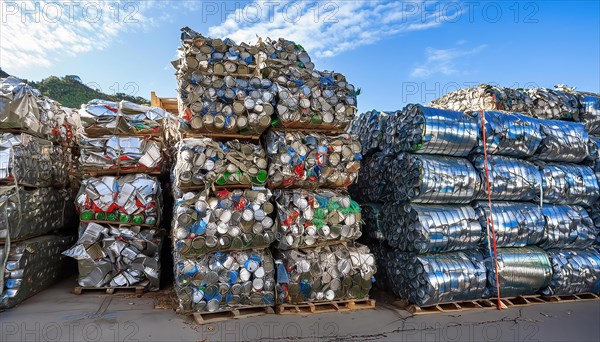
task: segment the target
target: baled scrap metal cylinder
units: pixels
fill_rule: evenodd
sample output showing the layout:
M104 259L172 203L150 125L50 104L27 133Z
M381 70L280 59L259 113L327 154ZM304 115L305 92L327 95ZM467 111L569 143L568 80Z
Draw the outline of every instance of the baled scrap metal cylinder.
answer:
M383 146L385 138L385 126L386 128L388 118L393 115L396 115L395 112L381 112L374 110L360 114L351 124L349 131L350 134L357 136L362 146L362 155L368 155L371 151L376 151Z
M594 171L588 166L566 163L549 163L544 164L540 167L542 180L543 196L544 203L579 205L589 207L599 199L600 191L598 181Z
M569 249L551 249L547 251L553 270L552 279L547 289L543 292L548 295L564 295L584 293L600 293L600 251L591 248L581 250Z
M564 162L579 163L588 157L589 153L588 149L589 135L583 124L579 123L554 120L541 120L540 125L543 137L539 147L534 156L534 159L551 162Z
M396 157L395 155L387 154L383 152L376 152L369 156L362 161L360 170L356 182L349 186L349 190L353 198L362 202L384 202L392 198L392 192L394 187L388 184L388 178L393 177L394 173L394 169L390 170L387 168L391 165L397 165L393 162Z
M488 165L490 189L490 196L492 200L515 201L524 201L539 200L542 189L542 182L540 172L535 164L527 161L504 156L493 155L488 157ZM474 155L471 159L481 178L486 180L486 172L485 159L483 155ZM488 197L486 186L482 186L477 199L487 199Z
M486 145L487 153L501 155L523 158L532 156L536 152L539 147L543 137L541 131L540 120L519 114L515 113L504 113L496 111L484 111L485 123L485 133L486 141L483 140L483 132L479 136L478 144L475 150L478 153L484 153L484 142ZM477 121L481 124L481 112L476 112L477 116Z
M598 231L588 213L583 207L571 205L544 205L542 208L542 213L546 221L544 236L541 242L540 246L546 249L555 248L586 248L592 246L595 242L598 235Z
M116 173L124 173L132 169L137 172L160 172L162 168L164 160L162 153L163 144L159 139L148 137L103 136L96 138L89 138L82 135L80 142L80 163L84 170L97 171L95 170L108 171L112 171Z

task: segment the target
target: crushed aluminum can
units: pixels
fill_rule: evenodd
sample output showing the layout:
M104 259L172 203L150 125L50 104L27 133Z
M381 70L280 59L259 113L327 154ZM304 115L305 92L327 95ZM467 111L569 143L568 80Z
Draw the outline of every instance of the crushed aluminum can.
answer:
M543 289L550 284L552 273L552 267L550 261L546 252L538 247L530 246L518 248L497 248L498 276L500 288L500 296L505 297L511 297L534 294ZM497 293L497 289L496 274L493 260L489 255L485 260L485 264L487 271L487 288L484 297L496 297Z
M528 109L531 116L543 119L566 119L570 120L576 117L579 113L579 102L577 97L573 94L563 91L544 88L527 89L528 94L532 100L532 107Z
M275 301L275 265L269 249L255 249L255 250L209 253L193 258L186 258L174 253L175 292L179 302L179 312L209 312L228 311L241 307L258 307L273 306Z
M219 186L232 185L263 186L267 180L267 158L264 150L260 145L232 140L225 142L218 142L208 138L187 138L182 140L176 145L175 160L171 176L174 187L183 190L209 187L214 184Z
M382 220L382 225L387 244L403 252L410 252L422 254L447 252L463 250L477 249L482 240L482 227L474 210L471 206L445 205L420 205L412 203L406 204L388 202L382 207L385 214Z
M284 250L295 248L313 247L325 244L330 244L359 239L361 235L361 210L359 204L353 201L345 190L325 190L309 191L301 189L293 190L275 190L274 194L278 216L278 229L276 237L278 241L277 248Z
M360 299L367 298L377 269L374 256L370 252L367 246L355 244L340 244L321 247L279 252L275 261L277 268L277 304L294 304L307 302L339 300L356 298Z
M589 167L582 165L563 163L549 163L540 165L543 189L543 199L544 203L581 205L589 207L598 200L600 193L598 181L594 171Z
M543 238L540 245L543 249L558 248L576 248L580 249L587 248L595 244L598 235L598 231L588 213L585 209L579 206L570 205L544 205L542 208L542 213L546 221Z
M82 135L80 143L80 157L79 161L82 168L87 171L110 171L119 174L131 172L161 172L164 159L162 153L163 145L160 140L150 137L142 137L104 136L96 138L89 138Z
M68 155L61 146L53 145L52 142L23 133L22 134L0 133L0 181L7 182L11 184L16 184L39 187L58 186L65 186L68 180Z
M354 182L357 176L362 158L360 143L348 134L329 136L319 133L283 132L268 131L266 139L266 146L269 159L269 188L287 188L298 187L307 188L330 187L347 187Z
M385 134L385 128L387 124L387 120L392 116L397 114L394 112L381 112L374 110L360 114L355 120L353 120L349 128L349 133L357 137L362 147L362 155L369 155L375 152L384 146Z
M490 192L491 200L512 201L521 201L540 200L542 189L542 183L541 174L537 166L532 163L527 161L509 157L496 155L492 155L488 157ZM478 172L484 185L486 181L485 159L483 155L473 155L471 159L475 168ZM487 186L482 186L477 199L488 200Z
M150 290L155 291L159 289L160 273L160 253L165 230L154 228L143 228L139 226L115 226L90 222L81 224L79 240L69 249L62 253L77 260L79 268L78 282L80 286L103 287L134 286L143 286Z
M552 279L547 289L542 292L546 295L566 295L584 293L600 293L600 251L590 248L582 250L560 249L552 249L547 251L552 267Z
M485 111L486 147L488 154L495 154L523 158L532 156L538 149L542 141L544 136L541 131L541 122L540 120L516 113L504 113L496 111ZM483 134L480 133L477 147L475 153L484 153L484 147ZM477 112L477 121L481 123L481 112Z
M160 136L162 133L163 120L166 116L166 112L160 108L141 105L124 100L119 103L103 100L95 99L81 106L79 113L85 134L89 136L116 135L125 135Z
M63 279L68 273L69 267L67 258L61 254L75 240L74 236L46 235L11 244L9 252L0 247L0 260L7 261L6 265L2 264L4 276L0 281L0 310L4 310L15 306L35 294L48 288L53 284ZM7 255L2 255L7 252Z
M273 205L270 201L271 197L270 190L239 189L230 191L222 190L211 193L205 191L198 193L184 193L182 197L176 199L173 211L172 237L174 250L185 257L219 251L266 248L275 240L276 225Z
M492 214L490 217L489 202L481 201L474 204L474 205L482 227L484 247L490 247L484 242L488 241L487 231L492 231L492 226L488 227L488 222L493 222L493 228L495 233L497 247L523 247L529 245L535 245L541 242L544 236L544 231L546 222L539 205L531 203L521 202L508 202L494 201L492 205ZM490 236L489 241L492 241Z
M161 215L161 190L160 183L157 178L143 174L131 174L118 177L106 176L99 178L90 177L82 180L80 189L76 198L76 206L82 222L93 221L138 225L158 226Z
M589 140L589 135L583 124L571 122L552 120L542 120L540 123L543 138L538 149L534 155L534 159L551 162L566 162L579 163L588 158L589 154L588 148Z

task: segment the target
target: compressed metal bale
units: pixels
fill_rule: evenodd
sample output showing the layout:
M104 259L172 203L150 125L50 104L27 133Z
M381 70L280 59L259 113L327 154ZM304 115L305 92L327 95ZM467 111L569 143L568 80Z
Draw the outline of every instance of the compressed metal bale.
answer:
M589 167L582 165L562 163L548 163L541 166L541 172L543 192L543 199L544 203L582 205L588 207L598 200L600 193L598 181L594 171Z
M161 108L146 106L127 101L116 102L98 99L94 99L82 105L79 114L85 134L89 136L114 135L141 135L146 136L150 135L157 136L161 134L163 126L163 121L167 113Z
M296 248L311 247L327 244L331 244L358 239L361 235L361 207L350 198L347 191L342 189L334 190L323 190L309 191L301 189L279 190L274 191L274 196L277 209L278 229L276 236L278 241L277 248L284 250Z
M385 142L384 151L391 153L404 152L410 152L428 154L437 154L466 157L477 144L478 126L476 119L463 113L415 105L409 105L389 118L385 128Z
M588 148L589 135L583 124L579 123L554 120L541 120L540 124L543 137L539 148L533 157L535 159L551 162L566 162L579 163L586 159L589 155Z
M527 161L504 156L492 155L488 157L489 182L490 186L490 196L492 200L522 201L539 200L542 189L542 184L541 173L536 165ZM485 159L483 155L473 155L471 159L482 180L481 190L477 196L478 199L488 199L488 193L486 181Z
M183 256L191 256L218 251L237 250L268 247L274 241L277 228L270 190L238 189L230 191L222 190L214 192L204 191L195 193L191 192L184 193L181 197L176 199L173 211L172 233L173 249Z
M392 161L396 158L396 155L392 155L381 152L377 152L368 156L362 161L356 182L350 185L349 190L352 196L356 199L362 202L384 202L392 198L392 192L394 187L388 185L387 181L388 177L393 170L388 170L389 165L392 165Z
M405 205L389 202L384 205L383 210L386 214L382 221L384 234L389 245L404 252L427 253L435 253L474 249L478 247L482 238L482 229L475 211L472 206L440 205L421 205L410 203Z
M515 89L486 84L481 84L474 88L464 88L447 94L442 97L431 102L427 105L437 108L453 110L461 112L485 110L491 111L498 110L521 113L527 113L533 104L533 100L528 93L528 92L522 89Z
M461 158L432 155L400 154L390 162L384 173L388 190L392 194L384 199L386 200L393 199L393 201L411 201L421 203L467 203L473 200L481 188L481 179L474 167L467 159Z
M122 174L133 171L138 172L160 172L162 168L164 160L162 153L163 145L159 139L148 137L144 137L104 136L96 138L89 138L82 135L80 141L79 149L80 155L79 161L82 168L91 171L109 171Z
M228 311L241 307L256 307L273 306L275 302L275 265L269 249L256 249L254 250L210 253L191 258L182 257L175 252L174 257L175 292L178 298L179 307L178 312L209 312Z
M13 307L39 292L48 288L53 284L63 279L68 273L68 258L60 254L75 241L75 236L45 235L11 244L10 250L0 249L0 258L2 262L0 272L0 311Z
M378 150L383 146L383 142L385 138L385 132L386 122L389 116L394 114L394 112L381 112L374 110L372 110L361 114L354 120L352 122L349 128L349 133L353 135L357 136L362 146L362 154L367 155Z
M82 126L79 111L74 109L68 108L61 105L57 102L45 96L43 96L38 98L37 102L40 110L40 120L47 123L42 127L43 130L48 130L47 134L50 140L64 146L73 147L77 147L79 144L79 139L82 132Z
M546 221L544 236L540 245L543 249L558 248L586 248L592 246L595 242L598 235L598 231L588 213L583 207L571 205L544 205L542 208L542 213Z
M549 295L565 295L585 293L600 293L600 251L591 248L582 250L571 250L552 249L547 251L553 270L552 279L548 287L544 290L544 294Z
M374 243L376 242L381 244L385 242L385 238L384 221L385 216L384 205L376 203L363 203L361 206L361 216L364 223L362 227L362 236L364 236L366 241Z
M510 297L534 294L549 285L552 277L552 267L550 261L546 252L538 247L530 246L518 248L501 248L497 249L498 270L498 279L500 286L500 297ZM485 261L488 283L484 296L489 297L497 297L497 292L496 271L493 260L489 255Z
M572 92L579 98L580 109L579 113L574 117L576 121L583 123L587 129L589 134L596 135L600 134L600 94L593 93L579 92Z
M37 103L38 97L42 94L37 90L16 77L10 76L6 78L0 78L0 128L5 129L19 129L34 134L40 134L44 131L45 122L41 122L40 111Z
M523 158L531 156L536 152L542 140L542 134L539 120L516 113L504 113L496 111L484 111L485 121L486 148L488 154L496 154ZM483 134L480 133L477 148L474 150L478 153L484 153L483 143ZM477 112L477 121L481 123L481 112Z
M404 272L402 260L398 255L404 255L404 253L400 253L386 244L385 242L380 242L372 240L368 240L367 245L375 257L377 270L374 286L380 289L396 295L400 298L407 298L407 293L406 289L400 281L404 277L400 277L400 273Z
M533 102L529 112L534 117L545 119L574 119L579 113L579 102L577 97L573 94L559 90L544 88L535 88L526 90Z
M90 223L81 223L79 240L69 249L62 253L77 260L79 269L78 282L80 286L103 287L134 286L141 286L154 291L159 290L160 280L161 250L163 238L165 233L163 229L155 228L144 228L139 226L113 225Z
M484 246L488 240L487 232L492 230L491 222L492 220L496 238L496 243L498 247L523 247L527 245L535 245L542 241L546 222L542 213L541 209L538 204L519 202L498 202L494 201L492 205L492 214L490 216L489 203L482 201L474 204L477 213L482 226Z
M292 304L328 300L338 300L367 297L372 285L376 268L375 259L366 245L354 244L342 244L306 249L283 251L276 256L277 276L277 304Z

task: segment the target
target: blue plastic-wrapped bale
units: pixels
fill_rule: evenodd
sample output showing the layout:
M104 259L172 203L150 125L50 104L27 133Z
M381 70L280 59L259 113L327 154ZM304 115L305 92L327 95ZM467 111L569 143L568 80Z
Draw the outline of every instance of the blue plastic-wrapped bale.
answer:
M476 119L463 113L452 111L432 108L419 105L408 105L401 112L389 117L386 127L384 151L396 153L401 151L428 154L438 154L454 156L467 156L477 144L478 126Z
M488 154L493 154L504 155L522 158L532 156L538 148L542 140L542 135L539 120L519 114L513 113L504 113L496 111L485 111L485 141ZM480 134L476 150L479 154L484 152L483 147L483 134ZM481 123L481 111L477 115L477 120Z
M544 294L549 295L563 295L587 293L600 293L600 252L592 248L581 250L570 250L552 249L547 251L553 270L552 280L549 286L544 290Z
M543 137L539 148L534 156L535 159L552 162L567 162L580 163L589 156L588 147L589 135L583 124L579 123L554 120L541 120L540 124Z
M546 221L546 226L544 232L544 237L540 246L546 249L555 248L586 248L592 246L597 238L598 232L592 220L585 209L579 206L569 205L544 205L542 209L542 213Z
M538 200L541 190L541 175L537 166L530 162L505 156L488 156L489 181L492 200L523 201ZM484 155L476 155L472 157L473 164L479 173L483 183L485 184L486 176ZM487 199L487 186L482 186L478 198L481 199Z
M541 166L541 170L543 193L543 200L545 203L582 205L588 207L598 200L600 193L598 181L594 172L590 167L582 165L562 163L549 163Z
M494 202L492 208L492 214L490 218L489 203L483 201L475 203L475 207L481 223L484 237L483 242L487 241L487 230L491 231L491 226L488 228L488 219L492 219L496 238L497 247L523 247L527 245L536 245L541 241L544 235L545 221L539 206L533 203L517 202Z

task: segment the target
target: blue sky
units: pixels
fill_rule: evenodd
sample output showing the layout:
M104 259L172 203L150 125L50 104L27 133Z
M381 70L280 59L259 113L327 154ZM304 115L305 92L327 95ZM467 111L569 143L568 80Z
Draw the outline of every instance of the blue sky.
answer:
M4 1L0 4L0 67L10 73L34 81L53 75L76 74L83 80L107 93L124 92L149 98L151 89L163 97L176 97L176 83L170 61L176 58L180 28L186 26L210 36L232 37L236 41L255 41L257 36L283 37L293 40L307 48L318 68L345 73L349 81L362 89L358 102L360 112L372 109L387 110L399 109L407 103L426 103L452 90L485 82L514 87L550 87L562 83L583 90L600 92L600 6L598 1L445 1L441 2L359 1L216 1L121 1L76 2Z

